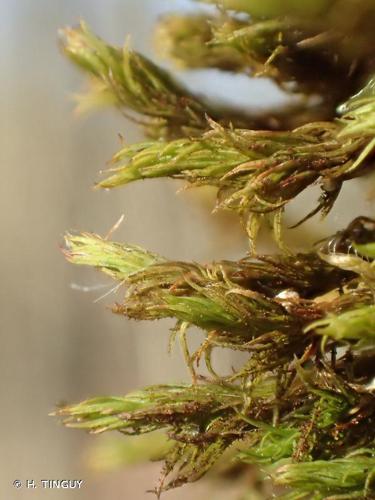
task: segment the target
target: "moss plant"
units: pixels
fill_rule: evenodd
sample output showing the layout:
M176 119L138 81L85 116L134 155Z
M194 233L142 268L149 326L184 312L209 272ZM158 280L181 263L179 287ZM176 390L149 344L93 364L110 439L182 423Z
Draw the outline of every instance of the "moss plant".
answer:
M90 92L80 98L80 109L112 104L143 125L148 141L123 147L113 158L113 165L98 183L99 188L116 188L141 179L164 177L183 179L190 184L217 186L217 207L239 213L250 241L250 253L238 261L219 261L208 264L173 261L136 246L113 242L92 233L66 234L64 254L71 263L93 267L109 275L122 293L112 311L131 319L154 320L167 317L177 320L171 336L180 340L192 380L190 384L173 383L147 387L127 395L100 397L56 409L66 426L98 433L113 431L131 435L157 432L158 451L149 457L165 457L156 494L199 479L220 460L234 460L241 470L259 465L273 481L280 499L346 499L375 498L375 220L361 216L305 253L293 254L282 251L282 216L285 206L309 186L319 183L322 193L315 207L311 207L299 223L320 212L323 217L330 211L344 183L374 170L375 122L374 2L367 0L280 1L276 0L206 0L220 7L209 14L174 14L161 18L156 32L156 47L179 66L190 69L208 67L255 76L269 76L286 91L319 96L320 106L300 105L257 117L208 106L157 65L125 44L124 48L112 47L100 39L84 24L61 31L63 48L67 56L90 76ZM260 225L270 218L281 251L275 255L256 255L254 242ZM216 349L240 350L247 356L243 364L228 374L213 367L212 352ZM187 339L191 325L202 329L203 341L195 352L189 352ZM210 376L203 376L198 369L203 359ZM168 445L160 446L160 431L168 438ZM146 457L144 440L141 455Z

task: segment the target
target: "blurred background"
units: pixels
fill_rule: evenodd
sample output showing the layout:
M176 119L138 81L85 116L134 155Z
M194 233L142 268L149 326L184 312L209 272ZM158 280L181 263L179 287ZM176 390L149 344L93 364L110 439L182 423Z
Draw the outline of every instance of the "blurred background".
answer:
M113 238L143 246L170 258L203 261L242 257L248 248L236 219L225 215L210 215L212 204L209 195L196 191L185 191L176 195L179 184L163 180L135 184L109 193L93 191L92 186L100 170L119 146L119 132L130 143L142 138L138 130L114 111L108 110L81 119L74 116L72 94L80 89L83 77L59 52L57 34L59 28L85 19L98 34L112 43L121 44L129 33L133 47L158 60L152 49L152 27L158 16L167 11L198 8L194 2L179 0L0 0L0 119L1 199L0 321L2 338L0 354L0 387L1 409L0 442L0 498L5 499L139 500L150 497L146 490L152 488L158 476L160 464L134 466L109 472L99 471L100 457L94 457L94 448L107 439L64 428L48 415L59 402L80 400L97 395L121 395L135 388L162 382L187 380L188 376L178 350L171 356L167 355L168 330L174 322L134 323L113 315L106 309L114 297L97 300L107 289L102 275L67 264L59 250L65 230L83 230L106 234L123 213L126 219ZM273 106L287 98L269 82L199 71L188 75L177 74L192 90L237 106ZM312 221L287 237L295 244L307 245L348 222L361 209L351 205L365 181L356 181L341 197L335 209L326 222ZM165 499L212 498L216 500L237 498L236 492L208 480L165 494ZM11 484L15 480L84 479L81 490L15 489ZM287 214L291 221L308 210L318 194L313 190L296 201ZM360 206L363 214L370 214L369 199L364 199ZM231 363L231 358L224 353L219 363Z

